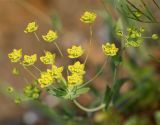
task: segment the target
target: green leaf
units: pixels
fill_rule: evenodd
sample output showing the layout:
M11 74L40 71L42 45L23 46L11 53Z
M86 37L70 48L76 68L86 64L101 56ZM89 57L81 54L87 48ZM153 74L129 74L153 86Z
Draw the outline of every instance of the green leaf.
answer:
M112 89L113 93L113 103L115 103L117 99L118 99L120 94L119 95L120 89L125 82L129 80L129 78L123 78L118 80L117 80L113 86L113 91Z
M112 91L110 87L108 85L105 92L105 94L104 101L103 101L105 105L105 109L107 109L112 99Z
M76 94L79 95L86 93L91 89L88 87L84 87L86 88L81 88L77 90Z
M55 89L53 88L47 88L46 91L50 94L54 96L61 97L65 95L66 95L66 91L60 88Z
M112 63L116 66L120 65L122 61L122 57L119 55L115 55L117 56L113 56L112 59Z

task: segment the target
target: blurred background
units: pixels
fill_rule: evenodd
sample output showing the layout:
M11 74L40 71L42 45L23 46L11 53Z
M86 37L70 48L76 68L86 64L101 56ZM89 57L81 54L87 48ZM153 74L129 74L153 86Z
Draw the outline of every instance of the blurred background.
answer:
M88 125L88 124L95 125L160 125L160 65L159 60L160 56L159 49L160 44L158 40L147 39L140 48L130 48L126 50L121 67L119 68L118 75L118 79L131 77L133 81L128 81L122 86L120 91L121 95L116 106L109 108L106 112L101 111L94 113L86 113L77 108L72 102L63 100L43 93L41 103L35 101L26 103L19 105L15 104L12 98L8 96L4 88L9 85L14 86L20 92L26 83L24 77L30 82L32 80L29 74L19 65L11 64L7 56L7 54L11 52L13 48L19 49L22 48L24 53L28 54L32 54L36 53L40 56L46 50L57 53L56 62L59 66L64 64L55 46L44 42L40 36L44 34L50 29L56 30L60 36L56 41L66 56L66 49L72 45L82 45L86 51L90 46L91 52L87 64L87 69L86 79L91 79L97 72L103 63L104 63L105 57L101 49L102 42L111 41L115 41L118 47L122 45L114 33L114 29L117 22L122 19L126 27L131 25L144 26L146 30L146 36L155 33L159 34L160 30L159 31L160 26L159 23L146 23L135 21L129 19L119 11L117 4L120 0L103 0L105 1L97 0L0 0L0 83L1 87L0 100L0 125L77 125L81 124ZM90 84L91 90L88 94L81 95L78 100L82 105L89 106L93 106L100 102L105 89L106 84L111 85L112 81L112 69L109 61L102 74ZM79 17L87 10L96 12L98 16L93 26L93 44L89 46L89 27L80 22ZM24 30L27 24L32 21L36 21L40 27L36 34L41 38L39 42L33 34L25 34ZM147 0L145 1L151 12L160 22L160 11L151 0ZM20 76L13 76L12 71L13 67L16 67L20 72ZM36 66L42 70L48 68L40 63L36 63ZM141 7L138 1L133 1L136 6ZM86 54L80 58L80 61L84 61ZM66 59L67 64L71 64L72 60ZM37 72L32 69L31 70L38 76Z

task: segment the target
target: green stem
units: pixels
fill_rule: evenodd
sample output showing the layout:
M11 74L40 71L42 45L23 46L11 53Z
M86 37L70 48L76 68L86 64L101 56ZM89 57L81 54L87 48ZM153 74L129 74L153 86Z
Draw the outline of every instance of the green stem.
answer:
M113 77L113 83L114 85L116 81L117 71L117 65L114 70Z
M102 104L97 107L93 108L90 108L90 109L83 106L75 100L73 100L74 104L82 110L88 112L95 112L100 110L104 108L105 106L105 104Z
M107 62L107 60L106 60L99 71L98 72L93 78L86 82L82 85L78 88L81 88L87 85L98 77L102 72Z
M37 66L33 65L32 66L36 69L41 73L41 71Z
M58 50L61 56L64 57L64 56L61 50L56 42L54 42L54 44Z
M35 79L37 79L35 75L26 67L23 66L26 71Z
M160 7L156 1L154 0L152 0L157 7L159 10L160 8Z
M92 28L92 24L91 23L89 27L90 33L90 38L89 43L91 47L92 42L93 32ZM90 47L89 47L87 55L85 59L84 64L85 65L88 59L90 51Z
M34 32L34 34L37 40L40 41L40 40L36 32Z

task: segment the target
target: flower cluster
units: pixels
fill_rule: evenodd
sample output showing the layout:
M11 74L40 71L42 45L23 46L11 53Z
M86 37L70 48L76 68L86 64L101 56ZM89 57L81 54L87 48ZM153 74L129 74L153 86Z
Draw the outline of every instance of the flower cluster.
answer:
M80 95L80 94L85 93L89 90L86 86L81 88L81 84L83 84L84 80L84 76L86 72L85 69L85 64L88 57L88 55L86 58L83 64L76 58L78 58L84 54L84 49L80 46L73 45L72 47L67 49L67 53L69 58L78 60L73 64L69 65L68 66L66 70L66 75L64 75L63 71L66 66L62 67L64 66L58 67L55 62L56 54L49 51L44 51L44 55L39 57L39 59L42 63L46 65L50 65L50 68L47 69L42 71L37 67L36 67L35 63L38 59L37 54L29 55L23 55L22 53L22 49L16 50L18 49L14 49L13 52L9 53L8 56L12 63L13 62L19 62L19 64L23 66L32 76L34 80L34 82L26 86L23 91L24 96L30 99L39 99L41 92L43 89L47 92L51 94L59 97L63 97L65 99L74 99ZM118 53L118 48L113 44L107 43L104 45L102 45L103 52L108 56L114 56ZM90 24L92 24L95 20L97 15L95 13L86 11L81 17L80 20L85 23ZM57 32L53 31L54 30L49 30L47 34L41 36L45 42L51 43L52 42L58 38ZM38 25L34 22L30 22L32 23L29 23L24 31L26 33L34 32L38 29ZM28 67L29 66L33 66L39 73L38 77L32 73ZM19 103L24 99L20 97L16 97L15 102ZM63 54L60 48L57 43L54 43L62 56ZM19 74L18 70L14 67L13 73L15 74ZM39 40L38 35L34 33L38 40Z
M142 32L143 34L144 30L143 28L138 29L134 28L128 28L127 31L128 31L128 35L126 36L127 38L127 42L125 44L126 47L131 47L129 46L135 47L139 47L144 40L142 37Z
M56 65L52 65L52 68L51 69L47 69L47 71L41 72L40 77L38 80L38 84L39 83L41 88L44 88L49 86L56 82L56 80L60 80L64 77L62 75L63 69L63 67L57 67Z
M122 31L118 31L117 34L119 36L125 39L125 47L138 47L144 42L144 38L142 36L143 31L144 33L144 28L140 27L142 28L136 29L138 28L127 28L127 35L125 35Z
M25 33L29 33L34 32L38 29L38 24L37 26L36 22L33 22L29 23L24 31Z
M20 62L20 64L22 64L24 66L30 66L34 64L37 60L37 55L36 54L30 55L32 56L26 55L24 55L23 59L24 57L23 61L21 61L23 54L22 53L22 49L16 50L18 49L13 49L13 51L12 52L8 54L8 58L12 61L11 62L15 63ZM17 69L13 69L13 74L15 74L16 70Z
M58 38L58 37L57 33L51 30L50 29L46 35L42 35L42 38L47 42L52 42Z
M38 99L40 95L40 91L41 92L39 88L33 85L27 85L24 89L24 95L29 98L34 99Z
M73 64L75 65L70 65L68 66L68 70L73 74L77 74L81 75L85 74L84 68L84 64L82 64L78 61Z
M20 60L22 57L22 49L16 50L18 49L13 49L13 51L12 52L8 54L8 56L12 63L13 61L14 63L20 61Z
M68 85L71 86L75 86L79 85L83 83L83 76L81 75L75 74L71 74L73 75L68 76Z
M20 63L24 66L29 66L34 65L34 64L37 60L37 56L38 55L34 54L30 56L28 55L24 55L24 60Z
M40 77L38 80L39 83L41 88L43 88L47 87L55 82L55 80L52 75L51 73L47 72L41 72Z
M114 43L110 44L111 43L107 43L102 45L102 49L105 55L109 56L113 56L117 55L118 50L119 50L115 45Z
M52 52L46 51L45 52L45 56L41 56L40 59L42 63L47 64L54 64L55 60L55 54L50 53Z
M70 65L69 64L68 69L71 73L70 77L69 75L68 78L68 84L72 86L73 85L79 85L83 83L83 76L85 73L84 68L84 64L82 64L78 61L73 64L75 65Z
M63 67L57 67L56 65L52 65L52 68L47 70L47 72L51 74L54 79L60 80L62 77Z
M84 23L90 24L94 22L96 18L96 13L92 12L85 11L87 12L83 12L85 13L81 16L80 21L82 21Z
M73 45L72 48L67 49L69 59L70 58L77 58L81 56L82 54L83 56L84 51L81 46L77 46Z

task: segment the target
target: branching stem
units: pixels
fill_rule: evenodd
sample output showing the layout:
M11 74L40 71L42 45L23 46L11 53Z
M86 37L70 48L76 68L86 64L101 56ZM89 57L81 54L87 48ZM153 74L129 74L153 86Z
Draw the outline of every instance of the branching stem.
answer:
M74 104L82 110L86 112L95 112L100 110L104 108L105 108L105 104L101 104L97 107L93 108L87 108L83 106L78 102L75 100L73 100Z

